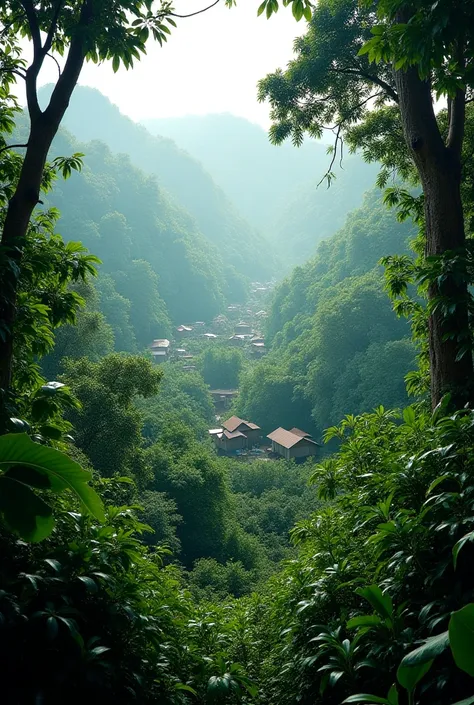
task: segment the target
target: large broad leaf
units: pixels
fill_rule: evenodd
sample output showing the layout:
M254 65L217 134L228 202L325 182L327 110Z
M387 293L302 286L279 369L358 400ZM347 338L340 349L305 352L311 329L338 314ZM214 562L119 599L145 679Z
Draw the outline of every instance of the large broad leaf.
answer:
M64 454L53 448L35 443L25 434L8 434L0 437L0 470L4 471L6 476L18 483L44 489L49 489L55 492L60 492L66 489L73 491L81 500L86 510L99 520L104 521L104 509L101 499L97 494L88 484L92 477L90 473L82 469L80 465Z
M221 700L225 700L229 695L231 693L233 680L230 674L226 673L222 676L213 676L209 678L207 689L207 699L212 702L217 702Z
M458 555L459 553L466 543L474 542L474 530L464 536L457 542L453 548L453 554L454 566L456 569L457 565Z
M401 664L398 669L397 674L397 678L400 684L410 693L414 691L417 684L430 669L433 662L432 660L427 662L418 664L419 665L408 666Z
M352 618L348 621L346 625L348 629L357 628L368 628L378 626L384 622L379 615L363 615Z
M51 507L26 485L10 479L4 475L0 475L0 512L6 525L27 541L36 542L43 540L50 534L54 526L54 521Z
M452 614L449 624L449 640L454 659L457 666L472 676L474 676L474 604L469 604L460 610Z
M401 662L401 666L411 667L426 663L433 660L449 646L449 635L447 631L428 639L419 647L405 656Z
M366 587L356 590L357 594L365 598L372 606L377 613L385 619L392 619L393 613L393 606L391 597L387 594L382 592L382 590L376 585Z
M474 696L471 697L453 704L454 705L473 705L474 703Z

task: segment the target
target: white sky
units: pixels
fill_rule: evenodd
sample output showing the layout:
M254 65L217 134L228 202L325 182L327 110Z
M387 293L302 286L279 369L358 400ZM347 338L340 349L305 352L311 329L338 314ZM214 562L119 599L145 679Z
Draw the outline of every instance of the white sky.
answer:
M279 67L284 67L291 58L294 38L305 32L305 22L295 22L290 8L282 8L268 20L264 15L257 17L258 0L237 0L237 6L229 10L222 3L198 16L177 20L178 26L162 49L150 39L147 54L128 72L121 69L114 75L110 64L98 66L88 62L81 75L80 84L97 88L119 106L120 110L135 120L157 117L171 117L184 115L228 112L244 117L265 127L269 125L268 106L259 104L256 98L256 84L259 79ZM183 14L205 7L209 0L175 0L176 12ZM57 78L57 70L53 61L49 59L40 76L40 84L49 83Z

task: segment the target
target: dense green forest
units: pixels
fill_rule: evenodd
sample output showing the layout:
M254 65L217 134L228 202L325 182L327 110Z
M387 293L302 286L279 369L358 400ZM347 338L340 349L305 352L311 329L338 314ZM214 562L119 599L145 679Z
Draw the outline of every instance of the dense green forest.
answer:
M367 193L363 206L352 213L341 230L319 246L316 256L301 267L295 268L291 276L277 287L266 324L266 339L271 344L270 355L245 373L236 410L244 418L252 418L269 430L279 425L314 429L320 436L326 427L335 424L348 413L358 414L381 405L391 408L403 407L408 401L403 377L415 366L415 351L406 321L397 317L384 290L382 269L378 263L384 255L407 253L410 239L417 233L411 224L398 222L394 213L384 206L379 189Z
M269 144L258 126L228 115L149 121L151 132L126 117L96 90L77 86L85 60L131 70L153 40L162 46L182 18L168 2L92 0L7 0L0 8L0 665L2 703L9 705L157 705L344 705L474 705L474 581L471 567L474 533L473 189L474 115L473 3L335 0L284 0L281 10L303 27L291 63L260 80L257 97L270 105ZM43 63L57 61L57 82L38 91ZM277 0L264 0L254 11L269 18L280 8ZM17 80L25 81L26 106L17 99Z

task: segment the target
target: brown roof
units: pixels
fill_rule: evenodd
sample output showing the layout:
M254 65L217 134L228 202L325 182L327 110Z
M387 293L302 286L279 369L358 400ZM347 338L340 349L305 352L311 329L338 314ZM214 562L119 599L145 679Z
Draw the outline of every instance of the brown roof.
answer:
M233 416L228 419L222 424L224 428L231 432L233 432L242 424L246 425L249 429L256 430L261 428L255 424L251 422L246 421L236 416Z
M224 430L223 434L227 439L231 439L239 437L243 437L246 438L245 434L243 433L238 431L234 432L230 432L226 430Z
M296 445L298 443L302 441L311 443L315 445L319 445L314 441L307 437L303 437L297 434L287 430L281 427L280 427L274 431L267 436L269 439L282 446L289 449Z
M290 430L291 434L292 433L302 437L311 437L311 434L310 434L295 427Z
M223 427L229 431L232 432L237 428L243 423L245 423L242 419L234 415L225 421L223 423Z

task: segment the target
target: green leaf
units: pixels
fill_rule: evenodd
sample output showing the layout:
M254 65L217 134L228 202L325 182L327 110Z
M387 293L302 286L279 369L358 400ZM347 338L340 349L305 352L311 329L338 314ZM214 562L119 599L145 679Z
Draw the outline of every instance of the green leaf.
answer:
M468 698L453 704L454 705L473 705L474 703L474 696L472 696Z
M189 692L194 695L197 696L197 691L190 686L182 683L178 683L175 685L175 689L178 690Z
M372 606L376 612L384 618L392 619L393 613L393 605L391 597L387 594L382 592L382 591L377 585L374 585L363 588L356 589L356 593L367 600Z
M43 424L39 429L39 433L46 438L52 439L53 440L57 440L61 439L62 433L61 429L51 424Z
M26 541L38 542L49 536L54 527L54 520L51 507L26 485L16 481L4 475L0 475L0 512L6 525Z
M112 68L114 73L116 73L118 71L120 64L120 59L118 55L116 55L113 57L112 64Z
M405 423L410 426L415 422L416 418L415 412L412 406L409 407L405 408L403 412L403 418Z
M58 633L58 624L56 618L52 616L47 618L46 626L47 636L50 641L54 640Z
M347 628L349 629L356 628L377 626L382 623L382 619L377 615L364 615L362 616L354 617L347 622Z
M454 659L457 666L470 675L474 677L474 604L469 604L460 610L452 614L449 624L449 640Z
M397 678L399 682L409 693L413 693L414 690L417 684L431 668L433 661L430 661L413 666L404 666L402 660L397 672Z
M41 472L38 472L35 468L27 466L18 465L10 468L3 475L8 478L37 489L46 490L51 489L52 485L48 476Z
M398 692L397 688L395 684L393 684L389 692L388 696L388 700L390 704L391 705L399 705L399 699Z
M96 492L87 484L91 479L91 474L81 468L79 464L57 450L46 446L35 443L25 434L8 434L0 437L0 470L10 468L14 466L28 466L47 476L50 482L50 489L55 492L60 492L66 489L72 490L79 497L87 511L100 521L105 521L103 504Z
M474 541L474 530L464 536L457 542L453 548L453 555L454 567L457 568L457 561L459 553L466 543Z
M436 657L445 651L449 645L449 635L447 631L428 639L419 647L406 655L403 659L400 665L402 667L413 667L433 661Z
M267 3L267 0L263 0L263 1L259 7L257 13L258 17L259 16L265 11Z

